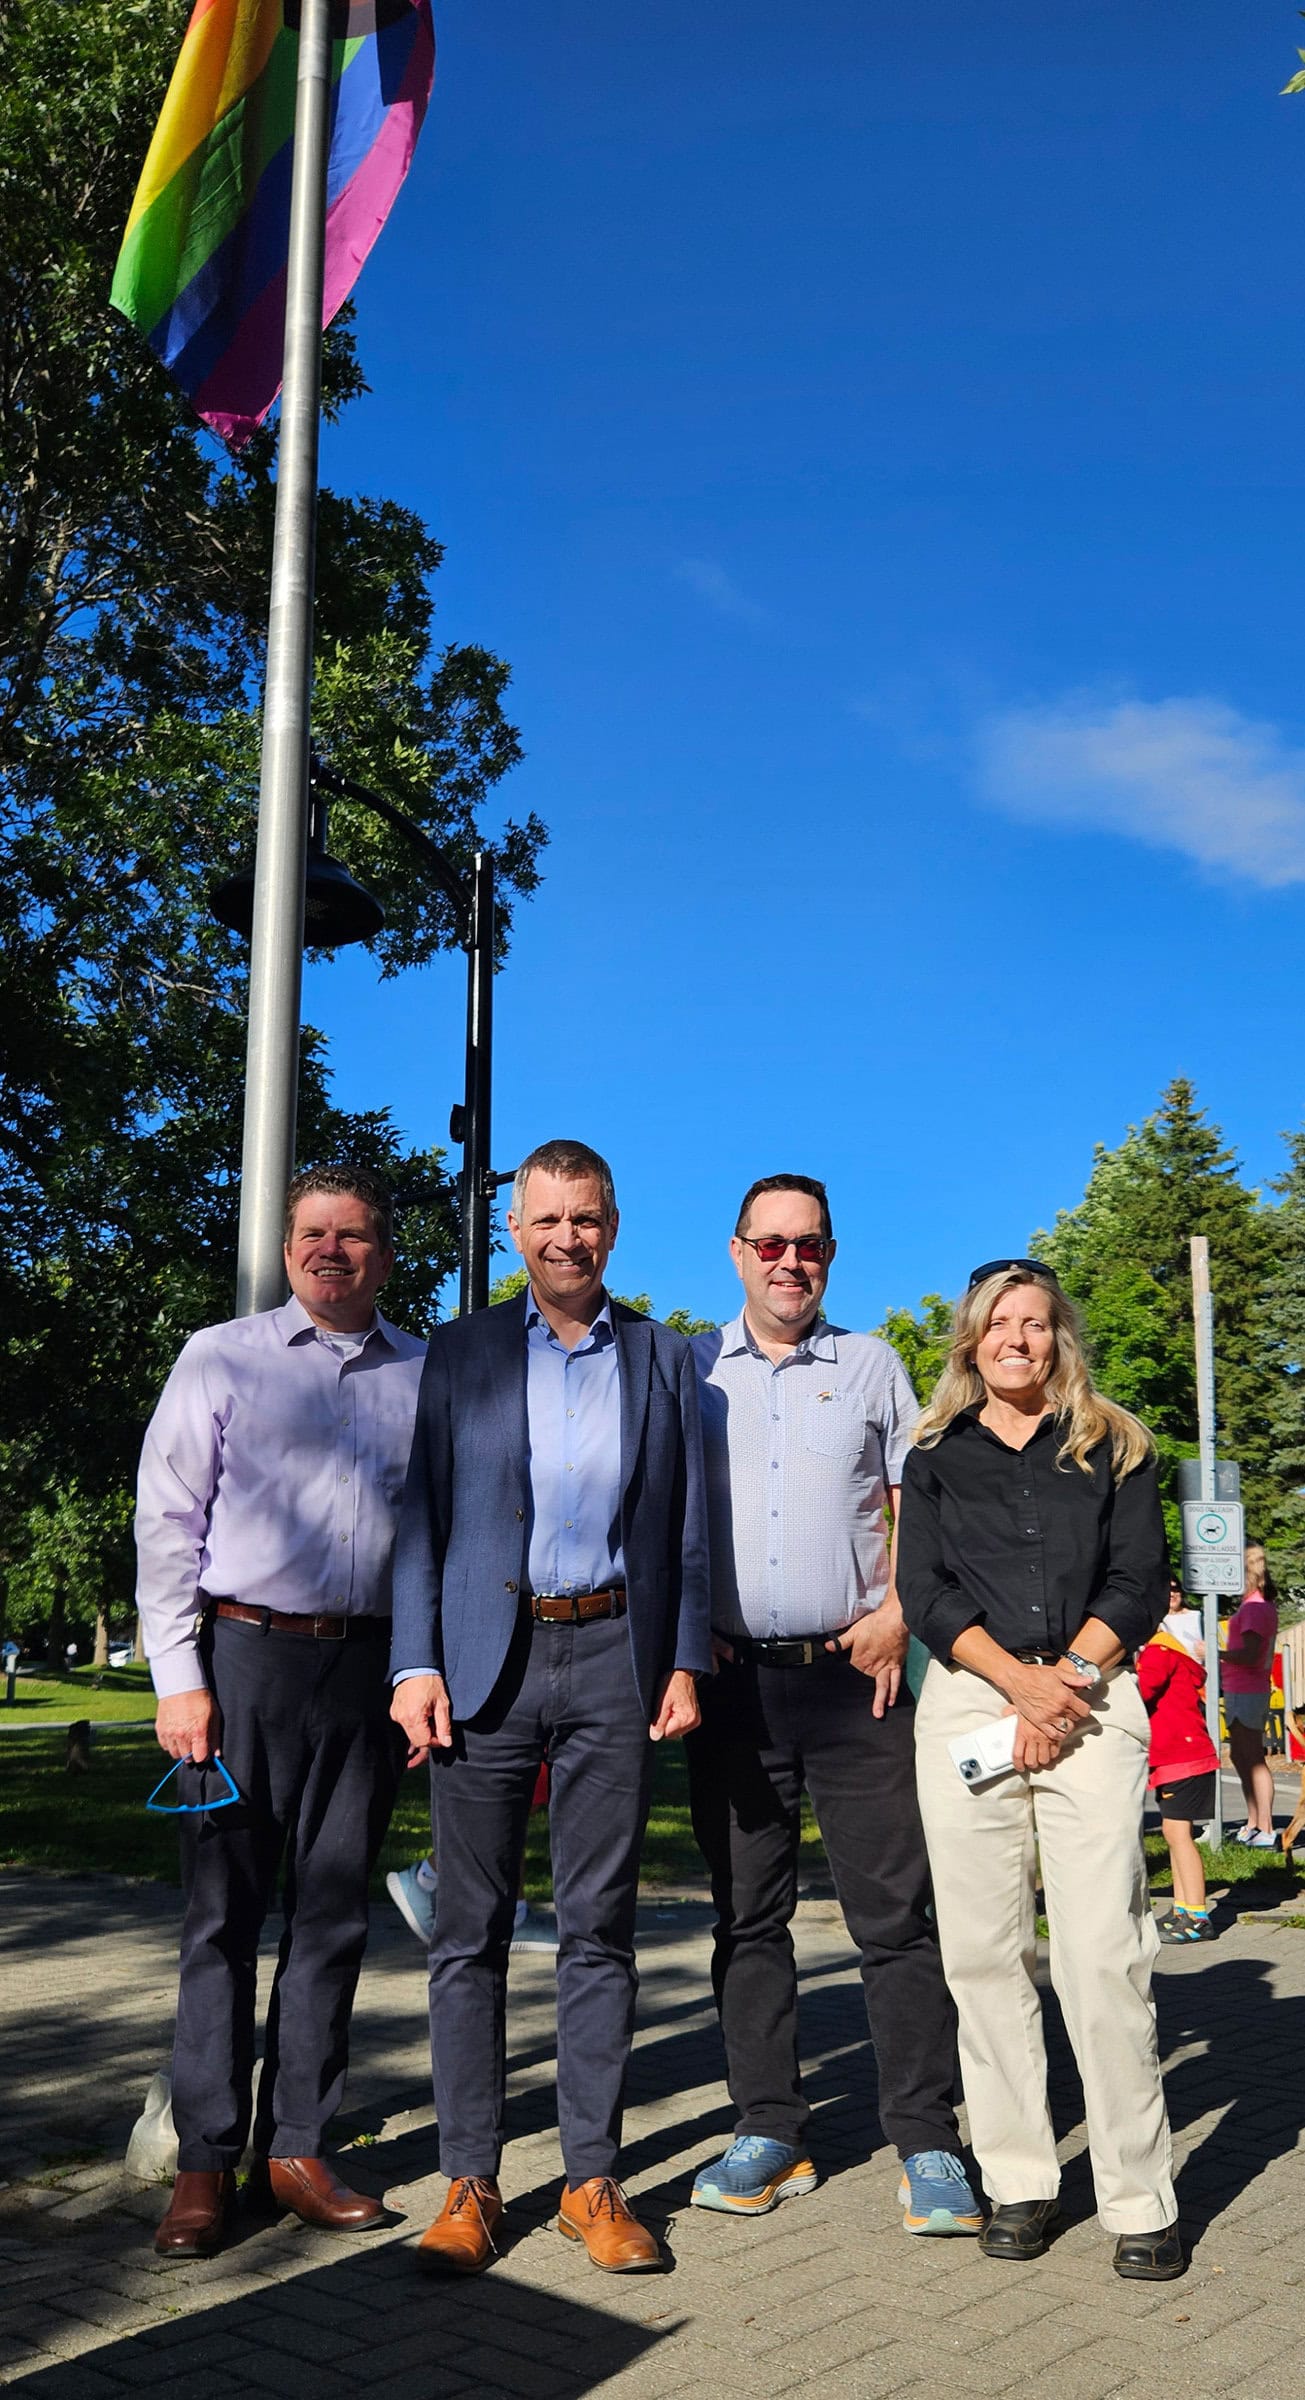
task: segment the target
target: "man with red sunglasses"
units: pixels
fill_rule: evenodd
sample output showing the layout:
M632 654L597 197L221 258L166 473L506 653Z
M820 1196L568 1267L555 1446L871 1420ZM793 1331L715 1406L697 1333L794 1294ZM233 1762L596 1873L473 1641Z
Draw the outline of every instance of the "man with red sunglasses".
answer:
M984 2222L957 2151L955 2012L941 1971L915 1787L913 1701L901 1674L908 1641L894 1589L883 1508L895 1505L917 1404L902 1362L883 1340L829 1324L821 1306L836 1247L824 1185L804 1175L770 1175L746 1192L730 1248L745 1300L734 1321L693 1341L701 1389L710 1532L714 1676L700 1691L702 1726L687 1741L694 1829L710 1870L716 1909L712 1974L738 2128L728 2151L696 2175L694 2205L750 2216L815 2187L797 2048L797 1979L789 1925L796 1905L802 1792L814 1806L848 1930L858 1949L878 2072L880 2123L904 2164L899 2196L910 2233L977 2234Z

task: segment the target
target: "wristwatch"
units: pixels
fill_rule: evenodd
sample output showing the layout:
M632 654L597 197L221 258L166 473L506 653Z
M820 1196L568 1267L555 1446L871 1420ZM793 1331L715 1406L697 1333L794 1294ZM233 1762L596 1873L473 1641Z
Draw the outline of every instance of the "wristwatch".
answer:
M1065 1659L1074 1669L1088 1678L1091 1686L1094 1690L1103 1684L1105 1679L1104 1672L1098 1664L1072 1649L1067 1648L1063 1654Z

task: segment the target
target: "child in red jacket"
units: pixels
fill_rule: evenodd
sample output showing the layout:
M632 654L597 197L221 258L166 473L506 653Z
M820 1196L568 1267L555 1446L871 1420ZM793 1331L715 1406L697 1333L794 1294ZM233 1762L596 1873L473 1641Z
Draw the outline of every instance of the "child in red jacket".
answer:
M1204 1652L1177 1578L1171 1578L1168 1616L1137 1657L1138 1683L1151 1720L1149 1785L1161 1810L1161 1828L1171 1859L1175 1907L1159 1922L1160 1939L1173 1944L1214 1938L1206 1901L1205 1868L1193 1832L1193 1822L1205 1822L1213 1815L1218 1758L1206 1726L1203 1706L1205 1690Z

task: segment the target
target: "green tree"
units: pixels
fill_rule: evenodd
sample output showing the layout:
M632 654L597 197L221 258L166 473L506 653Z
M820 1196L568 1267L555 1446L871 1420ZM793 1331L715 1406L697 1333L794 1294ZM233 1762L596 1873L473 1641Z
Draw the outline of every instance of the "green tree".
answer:
M1269 1187L1280 1197L1273 1215L1275 1261L1265 1289L1259 1325L1269 1389L1268 1424L1277 1501L1267 1533L1279 1574L1300 1592L1305 1583L1305 1129L1285 1136L1289 1166Z
M888 1310L882 1323L871 1330L892 1346L901 1358L918 1398L923 1404L931 1394L944 1365L949 1344L952 1311L951 1303L935 1292L922 1296L918 1314L905 1307Z
M208 917L209 887L252 851L274 473L270 432L233 460L199 426L132 330L107 310L108 286L131 195L188 14L186 0L13 0L0 17L0 1270L10 1409L0 1460L0 1571L13 1589L42 1524L75 1487L83 1509L103 1503L105 1544L152 1395L185 1333L231 1307L247 960L244 946ZM319 523L315 738L338 766L397 800L461 864L485 845L496 853L505 949L514 898L534 889L543 829L536 819L486 823L495 787L521 753L503 705L509 670L482 646L436 643L432 586L441 547L417 516L389 499L322 492ZM405 1154L383 1109L350 1118L331 1108L325 1048L309 1030L301 1075L300 1157L348 1153L392 1169L406 1197L404 1259L394 1305L426 1312L457 1248L452 1193L435 1154ZM382 974L425 960L455 937L444 902L426 893L402 845L371 815L339 806L332 840L381 897L389 922L374 948ZM325 342L325 412L334 417L365 386L347 317Z
M1220 1449L1240 1462L1250 1522L1263 1528L1275 1520L1280 1493L1269 1423L1282 1373L1264 1354L1259 1330L1262 1298L1274 1264L1274 1213L1258 1207L1258 1194L1239 1181L1235 1156L1199 1107L1190 1081L1177 1076L1163 1094L1159 1108L1113 1152L1098 1146L1084 1200L1031 1240L1033 1253L1046 1259L1082 1312L1098 1378L1105 1392L1141 1415L1157 1436L1167 1468L1166 1488L1171 1490L1173 1461L1196 1450L1197 1421L1190 1259L1190 1236L1203 1233L1210 1240Z

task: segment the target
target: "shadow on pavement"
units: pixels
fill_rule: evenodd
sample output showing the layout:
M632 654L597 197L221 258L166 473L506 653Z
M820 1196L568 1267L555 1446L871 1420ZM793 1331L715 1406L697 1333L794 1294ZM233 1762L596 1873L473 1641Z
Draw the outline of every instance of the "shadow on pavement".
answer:
M248 2272L251 2244L242 2241L221 2259L176 2272L177 2318L106 2341L70 2360L22 2372L5 2388L47 2400L84 2400L88 2393L208 2387L227 2400L267 2400L268 2394L311 2395L313 2400L408 2385L446 2400L473 2393L481 2400L582 2400L680 2329L683 2319L664 2306L665 2281L646 2279L648 2322L632 2323L600 2308L532 2289L513 2279L505 2262L473 2281L445 2282L418 2274L407 2247L397 2244L317 2265L252 2292L222 2297L223 2271ZM139 2226L129 2238L136 2253L143 2238Z

